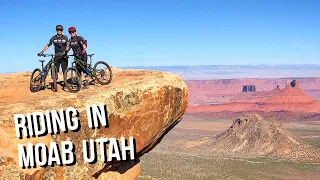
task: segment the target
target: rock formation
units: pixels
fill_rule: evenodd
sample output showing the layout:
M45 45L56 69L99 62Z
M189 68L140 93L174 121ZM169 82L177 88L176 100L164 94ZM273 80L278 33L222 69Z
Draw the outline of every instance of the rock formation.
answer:
M281 91L279 88L279 86L276 87L276 88L270 91L264 91L246 92L242 92L240 93L230 100L230 102L250 102L255 103L264 101L264 100L273 96L277 94Z
M242 89L242 92L255 92L256 90L256 89L255 85L244 85Z
M320 158L320 152L307 144L283 128L280 122L272 118L263 118L256 114L250 113L246 113L233 121L231 127L221 134L217 136L214 140L205 145L210 147L213 151L237 155L254 156L263 156L267 155L298 160L307 161L319 162Z
M317 100L310 96L304 93L302 89L299 87L299 83L296 79L292 81L287 81L286 87L279 92L279 93L275 95L270 97L264 101L254 106L254 109L264 111L286 111L307 112L320 112L320 108L319 103Z
M277 85L281 85L279 88L283 89L288 79L287 78L271 79L263 79L252 78L248 79L230 79L208 80L187 80L185 81L187 85L189 94L189 103L200 104L218 102L220 103L229 101L236 96L242 91L243 85L248 84L255 85L257 91L272 91ZM307 94L317 99L320 99L320 78L312 77L308 78L298 78L300 88Z
M179 122L187 107L188 97L187 87L178 75L156 71L132 70L118 70L113 67L113 80L110 85L105 86L97 85L90 86L88 90L83 90L76 94L63 91L61 89L56 93L48 89L35 93L29 92L29 84L30 72L24 73L10 74L0 75L0 131L1 135L0 140L0 173L1 179L36 179L94 179L94 177L101 179L135 179L140 172L140 166L139 161L135 161L107 164L100 161L94 164L89 164L83 161L82 140L114 137L118 139L121 136L127 137L132 136L136 141L137 156L139 157L148 152L159 143L165 134ZM19 140L15 135L15 131L13 121L14 114L24 114L39 111L65 109L71 106L75 108L79 111L79 118L81 122L81 128L79 132L60 133L59 135L48 135L41 138L35 138ZM75 165L66 167L57 165L53 167L21 170L17 165L18 160L17 143L25 144L28 142L43 142L46 144L51 141L59 142L68 140L74 143L76 147L76 156L77 162ZM94 130L89 128L86 115L86 105L97 104L107 104L108 120L109 128L102 127Z
M229 112L233 113L238 112L244 112L248 111L253 112L279 112L277 113L285 112L308 113L320 113L320 103L312 97L306 94L300 89L298 80L293 81L288 81L286 87L281 90L277 88L271 91L244 92L240 93L233 99L227 102L219 104L207 104L189 107L188 108L187 113L212 112ZM290 118L290 116L287 117Z

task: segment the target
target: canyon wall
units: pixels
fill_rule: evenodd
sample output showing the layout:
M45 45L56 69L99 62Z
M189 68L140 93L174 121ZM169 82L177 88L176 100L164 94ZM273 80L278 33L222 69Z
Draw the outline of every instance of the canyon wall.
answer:
M218 103L225 102L230 100L236 97L243 89L243 85L255 85L257 91L270 91L275 89L279 84L279 88L281 89L285 88L287 79L288 80L298 79L300 88L307 94L313 97L318 100L320 99L320 78L311 77L309 78L291 78L269 79L260 79L256 78L242 79L231 79L209 80L185 80L189 91L189 103L195 104Z

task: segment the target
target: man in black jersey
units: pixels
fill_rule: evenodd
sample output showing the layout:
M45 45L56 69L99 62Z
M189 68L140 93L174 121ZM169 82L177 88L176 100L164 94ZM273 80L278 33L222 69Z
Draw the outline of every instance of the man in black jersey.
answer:
M44 51L45 51L53 44L54 44L55 54L59 54L54 57L54 59L56 68L59 73L59 68L61 64L62 72L64 73L68 66L68 61L65 51L67 45L68 39L68 37L62 34L63 30L63 26L62 25L58 25L57 24L56 29L57 34L53 36L52 37L47 44L39 54L38 52L38 56L42 55Z

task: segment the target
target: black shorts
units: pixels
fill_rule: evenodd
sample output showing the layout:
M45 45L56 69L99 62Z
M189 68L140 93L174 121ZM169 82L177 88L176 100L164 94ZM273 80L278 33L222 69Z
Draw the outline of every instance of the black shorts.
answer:
M66 58L63 56L55 56L54 59L55 66L57 70L57 72L60 72L60 66L61 64L62 72L64 73L68 66L68 58Z

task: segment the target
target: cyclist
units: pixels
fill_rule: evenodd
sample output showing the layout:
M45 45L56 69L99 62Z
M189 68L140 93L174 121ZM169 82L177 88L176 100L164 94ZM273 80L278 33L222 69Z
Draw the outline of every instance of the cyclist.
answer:
M76 58L87 63L87 55L86 51L87 45L87 41L82 37L77 35L76 32L76 28L74 27L70 27L68 30L69 34L70 32L71 37L69 40L67 44L66 51L66 55L70 49L70 47L73 51L74 58ZM88 81L88 76L84 70L77 64L76 67L80 74L81 76L83 71L84 72L85 80L85 84L83 88L87 89L88 87L89 82Z
M68 61L67 56L65 56L64 52L66 48L68 40L68 37L62 34L63 30L64 29L62 25L56 25L56 30L57 34L53 36L52 37L47 44L39 54L38 52L38 56L42 55L52 44L54 44L55 54L59 54L54 57L54 63L58 72L59 72L59 68L61 64L62 72L64 73L68 66Z

